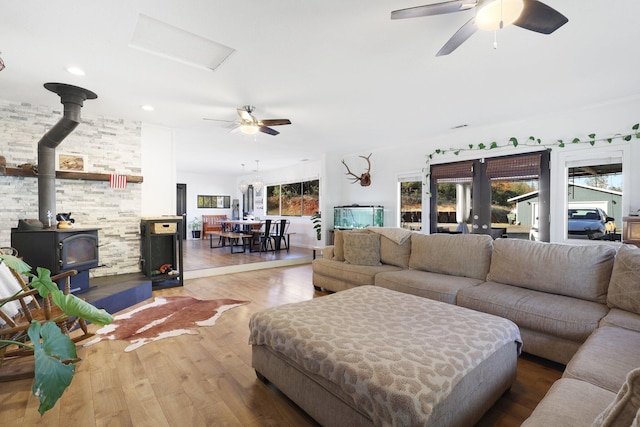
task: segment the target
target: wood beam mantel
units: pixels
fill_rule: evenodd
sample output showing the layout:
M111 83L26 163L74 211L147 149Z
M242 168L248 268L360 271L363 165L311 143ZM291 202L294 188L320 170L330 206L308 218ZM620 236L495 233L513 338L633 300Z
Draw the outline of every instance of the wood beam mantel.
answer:
M105 181L109 182L111 175L102 173L74 172L68 171L56 171L56 178L61 179L83 180L94 181ZM14 168L7 167L3 169L0 167L0 175L10 176L33 177L37 177L37 174L32 169ZM143 176L137 176L127 175L127 183L143 183Z

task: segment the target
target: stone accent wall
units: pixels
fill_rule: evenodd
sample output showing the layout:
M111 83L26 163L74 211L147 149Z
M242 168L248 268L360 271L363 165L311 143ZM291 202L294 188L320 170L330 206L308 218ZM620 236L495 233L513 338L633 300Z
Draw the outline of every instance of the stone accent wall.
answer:
M140 271L140 240L141 184L128 183L126 189L111 189L108 182L58 179L56 183L56 212L71 212L77 227L99 228L100 260L102 267L90 270L91 276L101 276ZM115 173L123 175L141 175L141 123L91 115L87 110L91 102L99 102L99 99L86 101L81 114L81 122L76 128L56 149L56 155L60 153L86 155L86 171L94 173ZM6 158L7 166L12 167L26 163L37 164L37 145L42 136L62 117L62 106L57 95L53 94L50 107L0 100L0 154ZM38 218L37 178L0 176L0 193L3 199L0 214L0 246L11 246L10 228L16 227L20 218Z

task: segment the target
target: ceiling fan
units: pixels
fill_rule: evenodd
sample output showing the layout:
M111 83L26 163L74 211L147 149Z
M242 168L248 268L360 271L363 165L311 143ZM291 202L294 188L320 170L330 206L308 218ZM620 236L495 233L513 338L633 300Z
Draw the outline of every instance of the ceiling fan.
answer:
M274 136L280 133L269 126L286 125L291 124L290 119L258 119L252 114L256 107L250 105L246 105L241 108L237 108L237 112L241 119L233 121L217 119L205 118L207 120L226 122L230 123L232 130L240 129L243 133L250 134L255 134L258 132L262 132Z
M544 34L550 34L568 22L568 18L542 2L535 0L454 0L444 2L391 11L391 19L402 19L452 13L476 8L475 15L456 32L439 51L435 56L441 56L450 54L478 30L496 30L501 29L508 25L512 24L528 30Z

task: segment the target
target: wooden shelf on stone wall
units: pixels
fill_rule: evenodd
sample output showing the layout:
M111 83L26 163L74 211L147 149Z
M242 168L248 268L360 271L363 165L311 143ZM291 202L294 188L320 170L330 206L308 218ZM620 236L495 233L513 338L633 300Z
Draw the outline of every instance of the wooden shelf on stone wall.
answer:
M79 172L61 171L56 171L56 178L61 179L85 180L96 181L110 181L111 174ZM14 168L7 167L5 168L0 168L0 175L8 176L37 177L37 175L32 169ZM143 183L143 176L137 176L127 175L127 183Z

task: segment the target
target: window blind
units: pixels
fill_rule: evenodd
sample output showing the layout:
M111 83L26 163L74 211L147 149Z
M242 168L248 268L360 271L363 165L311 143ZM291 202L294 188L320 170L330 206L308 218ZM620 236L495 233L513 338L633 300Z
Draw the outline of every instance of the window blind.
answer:
M433 165L431 167L431 176L435 181L437 183L460 183L471 182L473 177L473 161L466 161L462 162L450 163L445 164Z
M537 178L540 174L541 152L530 154L486 159L487 166L486 170L486 174L489 179L494 180L509 179L507 180L518 179L532 179Z

